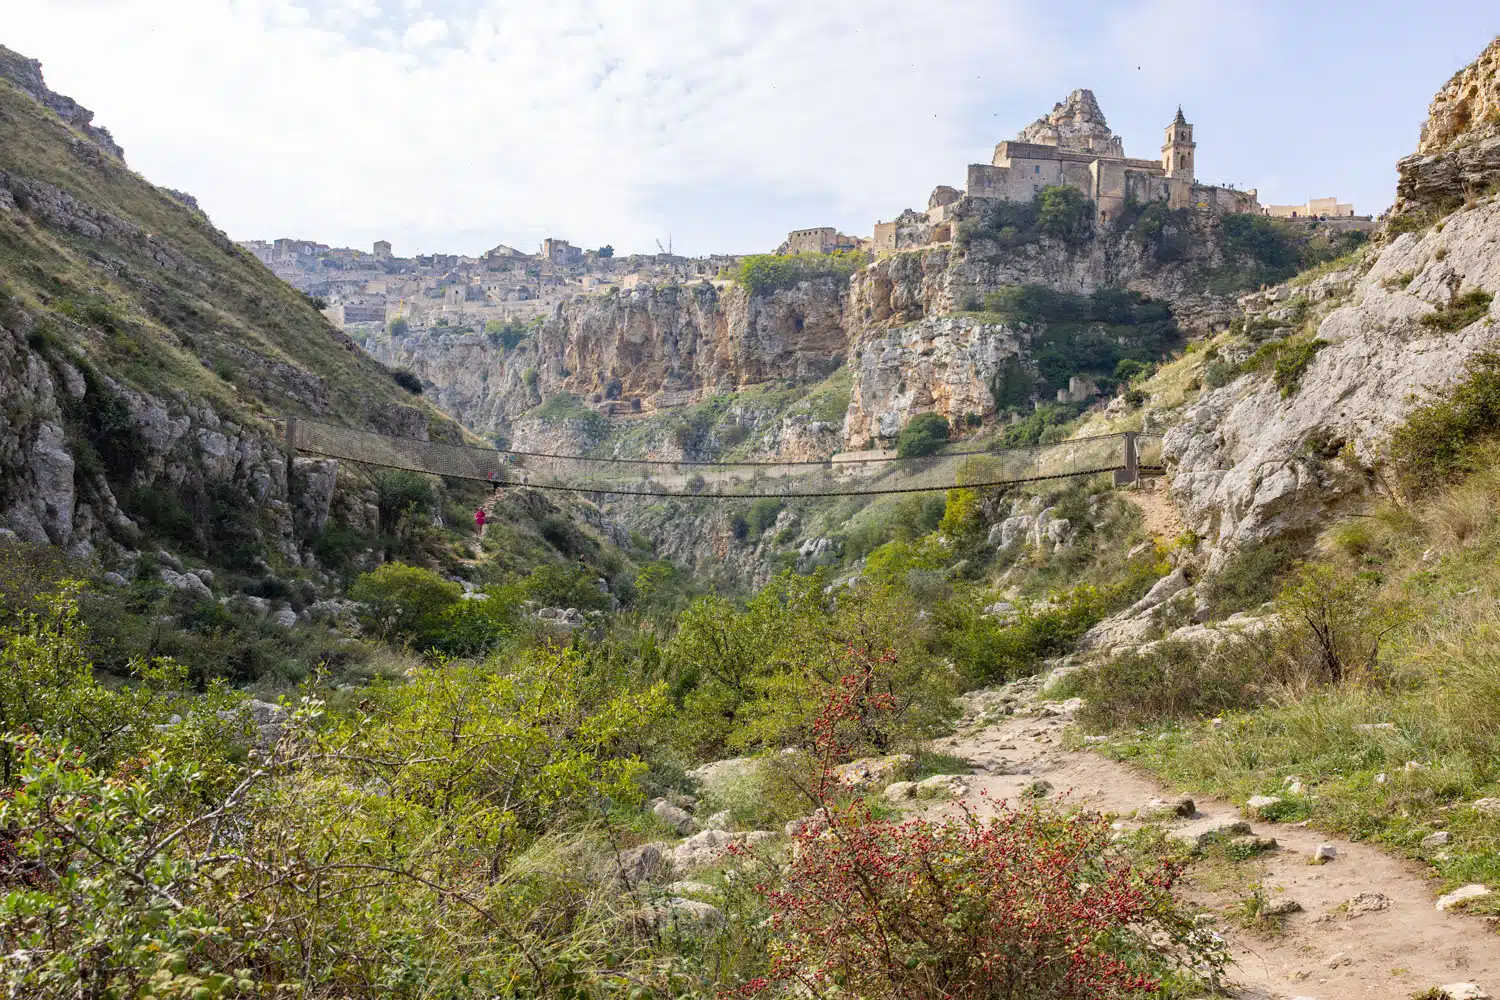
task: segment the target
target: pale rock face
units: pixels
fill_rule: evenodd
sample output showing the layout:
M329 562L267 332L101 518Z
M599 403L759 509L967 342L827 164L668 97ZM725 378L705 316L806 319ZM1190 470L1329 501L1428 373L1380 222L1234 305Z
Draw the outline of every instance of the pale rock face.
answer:
M1093 152L1123 155L1123 145L1113 135L1092 91L1087 89L1079 89L1070 93L1066 101L1056 104L1052 112L1023 129L1017 136L1017 142L1053 145L1065 150L1080 152Z
M1500 226L1500 204L1490 203L1452 215L1441 232L1402 235L1377 256L1369 270L1351 282L1351 299L1324 318L1316 335L1329 343L1314 356L1295 394L1285 400L1269 377L1248 375L1198 398L1166 434L1163 445L1174 499L1190 528L1212 541L1211 567L1216 569L1230 553L1284 534L1314 528L1340 499L1365 489L1364 473L1329 455L1349 445L1360 466L1371 466L1382 453L1390 433L1419 402L1461 378L1467 359L1500 339L1497 308L1466 328L1450 334L1421 325L1420 318L1473 289L1500 293L1500 256L1492 251Z
M409 368L431 386L432 400L479 432L510 434L515 445L533 451L538 426L516 424L520 416L546 399L563 392L625 412L645 412L696 402L711 395L775 379L812 380L837 368L848 348L843 315L847 285L830 277L754 296L739 288L718 289L708 284L627 290L613 295L578 296L559 305L527 339L508 351L479 334L455 335L433 332L370 342L369 351L383 363Z
M982 323L967 317L939 317L878 332L860 343L858 359L853 362L854 380L851 402L843 434L853 447L871 447L895 438L907 421L918 413L937 412L956 424L968 413L993 415L996 408L989 384L1005 360L1021 354L1024 336L1007 326Z
M1416 152L1398 163L1400 176L1396 209L1397 213L1441 204L1444 200L1462 200L1500 181L1500 38L1495 38L1474 63L1454 75L1432 101Z

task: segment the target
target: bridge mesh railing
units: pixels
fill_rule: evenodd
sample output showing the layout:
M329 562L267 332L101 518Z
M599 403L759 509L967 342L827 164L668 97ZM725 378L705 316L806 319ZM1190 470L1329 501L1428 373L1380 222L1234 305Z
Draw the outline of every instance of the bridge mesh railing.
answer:
M1116 472L1129 468L1127 438L1133 438L1139 470L1150 473L1160 466L1160 439L1119 433L1032 447L1000 450L952 450L932 456L903 458L880 452L847 453L822 462L707 462L635 460L518 452L397 438L299 418L287 422L287 443L297 451L310 455L499 484L600 493L657 496L803 496L871 494L941 490L961 486L988 486Z

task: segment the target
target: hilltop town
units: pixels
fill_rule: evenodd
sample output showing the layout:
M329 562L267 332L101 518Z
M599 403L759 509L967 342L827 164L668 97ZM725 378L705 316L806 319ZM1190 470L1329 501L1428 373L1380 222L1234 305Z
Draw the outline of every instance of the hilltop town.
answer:
M399 321L407 329L463 333L536 320L570 296L692 281L722 284L744 255L681 256L669 252L616 256L610 245L589 251L558 238L545 239L534 254L500 244L477 257L442 253L397 258L389 241L376 241L368 253L297 238L240 241L281 279L320 301L331 322L356 335ZM960 221L980 218L1001 202L1031 202L1045 189L1061 186L1074 189L1093 205L1095 224L1106 227L1132 204L1164 203L1171 209L1189 208L1216 214L1258 214L1294 222L1327 224L1336 232L1373 230L1376 221L1335 198L1314 198L1301 205L1260 205L1257 192L1197 182L1194 130L1180 107L1166 129L1159 160L1126 157L1124 139L1112 132L1092 90L1077 89L1010 140L998 142L990 163L968 165L964 190L942 184L932 189L925 212L906 209L890 221L875 221L871 236L850 236L828 226L794 229L774 252L779 255L860 251L874 256L951 242Z
M501 244L477 257L442 253L402 257L394 256L389 241L376 241L369 252L348 248L337 248L305 239L281 239L240 241L239 245L256 256L281 279L322 302L325 314L337 325L353 332L401 319L411 329L444 328L452 332L477 332L490 323L525 323L550 312L555 305L572 295L609 289L631 289L638 284L710 280L739 261L738 256L720 255L693 258L667 253L616 256L610 246L588 251L560 239L545 239L536 253L527 253Z

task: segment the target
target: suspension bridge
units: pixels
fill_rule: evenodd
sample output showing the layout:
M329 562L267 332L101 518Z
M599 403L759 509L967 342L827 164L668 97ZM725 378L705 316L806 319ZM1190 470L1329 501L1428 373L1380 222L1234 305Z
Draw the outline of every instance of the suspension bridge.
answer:
M959 487L990 487L1107 474L1120 486L1163 471L1160 437L1133 433L1101 435L1024 448L963 450L961 441L929 456L907 457L876 451L842 453L822 461L682 461L631 459L500 450L388 436L301 418L288 418L284 424L287 448L303 455L483 482L502 487L518 486L586 493L652 497L807 497L867 495L938 491Z

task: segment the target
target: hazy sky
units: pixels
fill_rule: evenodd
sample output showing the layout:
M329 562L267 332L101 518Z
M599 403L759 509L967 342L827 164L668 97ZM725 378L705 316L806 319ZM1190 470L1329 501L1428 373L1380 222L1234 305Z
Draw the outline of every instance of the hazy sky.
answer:
M43 62L48 84L91 108L121 143L132 166L154 182L190 192L233 238L292 236L363 247L385 237L399 254L440 251L475 253L501 242L529 250L548 234L591 248L608 242L622 252L654 250L657 238L684 253L769 251L793 228L830 224L859 235L908 206L922 208L935 184L963 185L966 163L989 161L992 149L1077 87L1091 87L1129 155L1154 158L1179 102L1196 129L1199 179L1259 188L1262 202L1289 203L1331 194L1377 213L1393 200L1396 159L1412 150L1431 95L1500 31L1496 0L1429 0L1420 4L1362 0L1136 0L1106 4L1069 0L300 0L0 0L0 42Z

